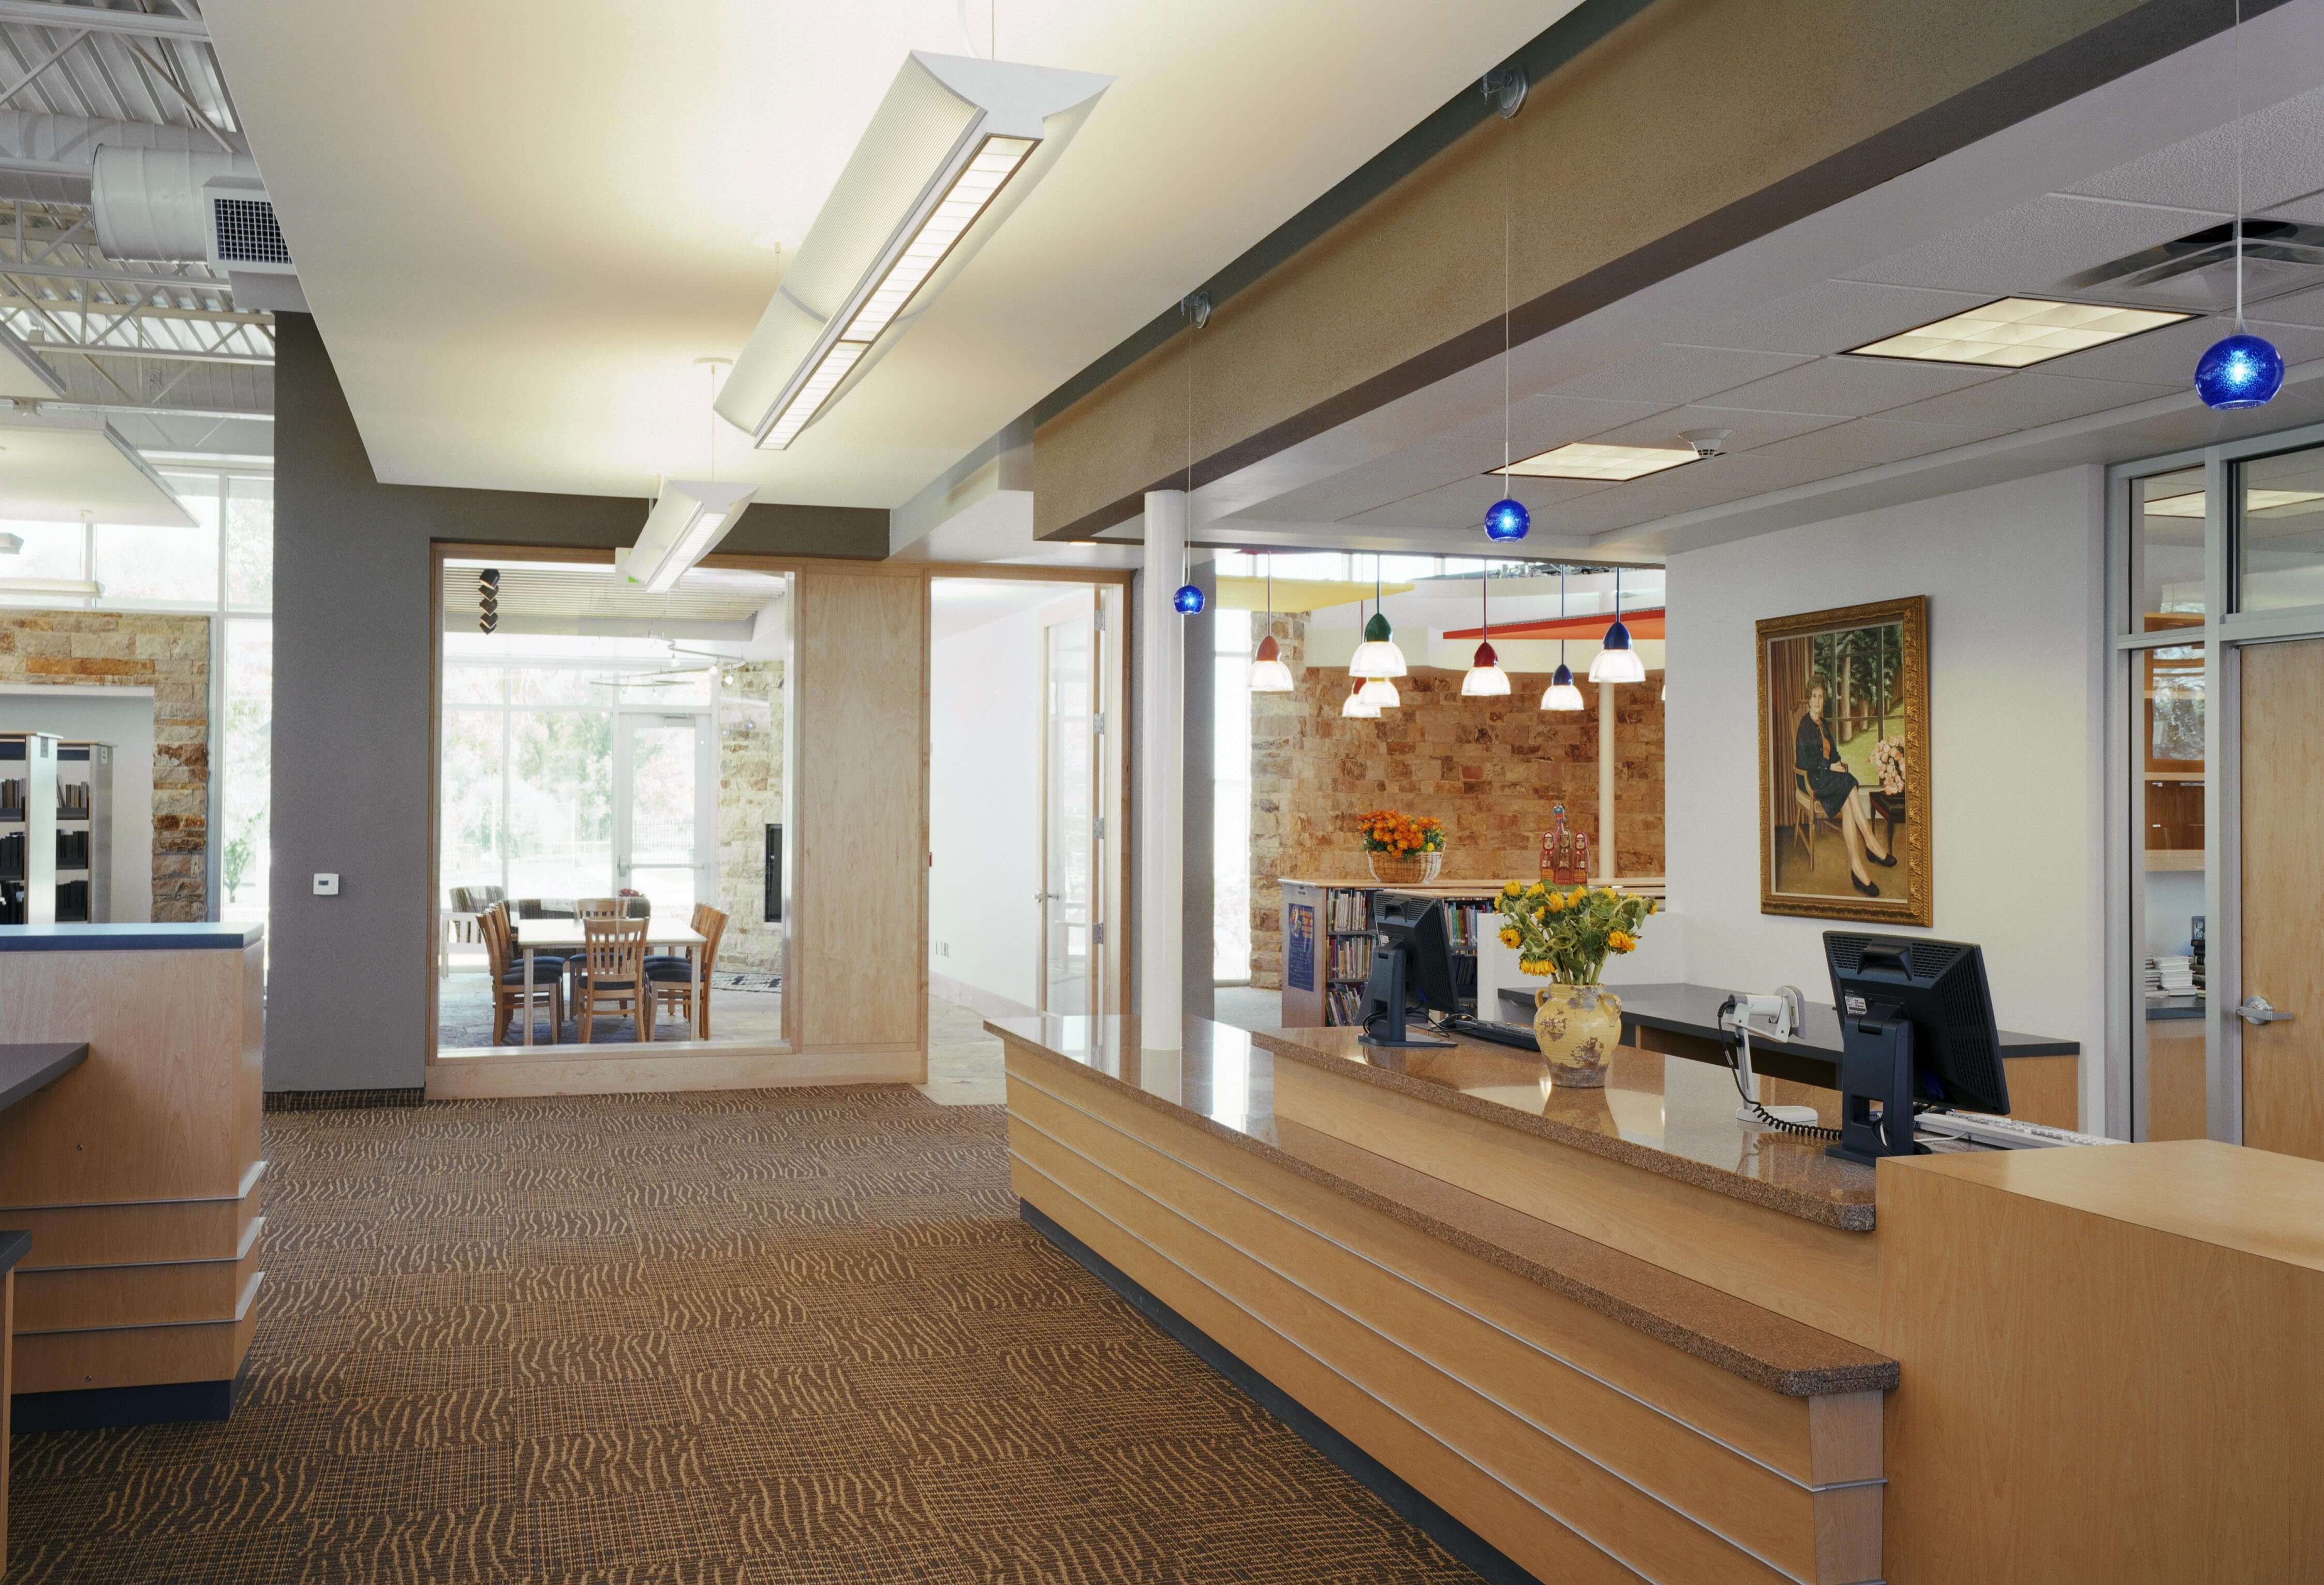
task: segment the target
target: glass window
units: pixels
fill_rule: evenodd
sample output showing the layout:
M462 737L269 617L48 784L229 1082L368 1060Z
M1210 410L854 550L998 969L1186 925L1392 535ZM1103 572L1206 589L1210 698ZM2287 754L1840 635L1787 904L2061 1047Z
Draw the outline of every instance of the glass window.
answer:
M0 524L0 529L23 540L23 550L13 555L0 557L0 579L81 579L87 578L87 529L81 524L28 523ZM44 604L64 603L49 597L37 597ZM33 598L28 596L0 596L14 601Z
M1220 984L1243 984L1250 979L1250 654L1256 642L1251 611L1222 608L1216 611L1214 652L1213 833L1213 978Z
M225 514L225 598L229 607L271 608L273 533L273 482L272 478L235 476L227 478Z
M263 921L267 913L270 839L272 632L270 619L237 618L225 622L223 693L225 700L219 810L223 831L219 868L224 890L219 911L222 920Z
M2136 480L2133 483L2132 605L2134 631L2154 632L2200 625L2205 610L2203 557L2206 497L2203 468L2195 467Z
M2205 980L2205 645L2188 643L2140 651L2128 656L2137 684L2134 807L2142 830L2132 867L2134 940L2144 1037L2144 1139L2200 1138L2206 1132L2203 1001Z
M512 702L521 705L541 706L589 705L610 707L613 701L612 689L591 685L602 673L573 667L521 667L510 670Z
M439 836L442 880L447 887L505 886L503 823L504 715L500 709L445 709L440 780L442 807Z
M94 573L106 605L131 602L217 607L219 585L217 504L214 496L206 502L189 498L187 505L198 520L195 528L97 524L94 535Z
M448 706L466 704L500 704L503 700L503 681L506 674L503 668L447 665L443 670L442 701Z
M613 718L609 710L530 710L511 712L507 842L508 883L512 897L564 899L610 894L613 889L612 812Z
M2324 606L2324 448L2312 448L2238 464L2235 470L2238 494L2236 539L2239 580L2238 608L2247 610Z

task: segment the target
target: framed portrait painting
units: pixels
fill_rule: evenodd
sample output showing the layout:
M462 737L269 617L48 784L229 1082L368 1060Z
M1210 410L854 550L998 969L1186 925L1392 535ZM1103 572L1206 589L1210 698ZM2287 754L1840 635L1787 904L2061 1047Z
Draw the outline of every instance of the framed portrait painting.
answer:
M1927 685L1927 600L1914 598L1760 620L1757 627L1759 714L1762 913L1926 926L1932 922Z

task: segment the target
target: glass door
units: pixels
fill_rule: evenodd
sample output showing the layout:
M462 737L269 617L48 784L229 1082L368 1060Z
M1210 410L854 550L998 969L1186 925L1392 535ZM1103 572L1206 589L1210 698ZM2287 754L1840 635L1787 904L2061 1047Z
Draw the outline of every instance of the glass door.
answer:
M622 714L617 720L613 844L617 888L644 894L657 917L686 919L705 889L702 837L715 823L704 806L715 783L705 761L708 740L695 716Z
M1085 1015L1097 1008L1099 829L1096 820L1098 764L1095 712L1097 665L1093 610L1085 608L1044 626L1043 877L1040 896L1043 1011L1063 1015Z

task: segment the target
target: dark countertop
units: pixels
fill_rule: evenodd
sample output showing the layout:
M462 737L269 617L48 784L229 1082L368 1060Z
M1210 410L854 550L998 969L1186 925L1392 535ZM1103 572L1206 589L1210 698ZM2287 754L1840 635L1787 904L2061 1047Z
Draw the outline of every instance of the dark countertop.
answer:
M2205 1015L2206 1003L2204 997L2193 996L2173 996L2145 1003L2145 1018L2150 1021L2169 1020L2200 1020Z
M0 951L175 950L244 948L263 940L265 927L261 923L224 923L220 922L157 923L63 923L0 927Z
M86 1061L89 1047L85 1043L0 1044L0 1112L4 1112Z
M1690 1082L1701 1065L1681 1061L1683 1081L1670 1096L1660 1089L1665 1058L1636 1052L1619 1053L1609 1090L1543 1092L1541 1059L1506 1048L1465 1042L1451 1052L1376 1053L1353 1046L1355 1030L1280 1030L1251 1033L1204 1019L1185 1019L1181 1052L1141 1052L1138 1019L1045 1016L989 1020L986 1029L1043 1057L1084 1070L1139 1100L1361 1204L1771 1390L1794 1396L1894 1387L1898 1367L1872 1351L1515 1210L1275 1112L1275 1062L1286 1060L1342 1071L1710 1188L1722 1175L1737 1196L1840 1224L1871 1227L1873 1170L1821 1156L1821 1144L1750 1131L1734 1122L1732 1089ZM1370 1065L1372 1056L1399 1061L1402 1072ZM1340 1036L1360 1056L1323 1049ZM1711 1137L1723 1132L1728 1152L1721 1161Z
M1729 992L1723 988L1683 983L1607 986L1621 1002L1624 1043L1635 1043L1635 1030L1646 1027L1710 1042L1721 1040L1716 1014ZM1837 1012L1828 1004L1808 1002L1803 1027L1789 1041L1777 1041L1755 1033L1752 1038L1753 1062L1757 1071L1830 1088L1842 1043ZM2004 1059L2079 1055L2079 1042L2001 1030L1999 1036ZM1530 1020L1533 996L1530 988L1505 987L1501 992L1505 1006Z
M32 1241L28 1232L0 1229L0 1275L5 1275L12 1271L29 1252Z

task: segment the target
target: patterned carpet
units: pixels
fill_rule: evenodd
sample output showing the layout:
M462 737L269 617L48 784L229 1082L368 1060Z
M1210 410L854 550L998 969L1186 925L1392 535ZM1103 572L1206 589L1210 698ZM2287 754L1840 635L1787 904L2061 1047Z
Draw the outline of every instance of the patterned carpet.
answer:
M16 1437L10 1584L593 1585L988 1581L1023 1584L1471 1580L1475 1578L1019 1222L1007 1184L1003 1114L991 1107L943 1108L904 1089L818 1090L430 1105L421 1109L270 1114L266 1287L246 1394L232 1423Z

